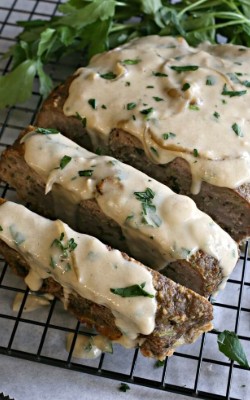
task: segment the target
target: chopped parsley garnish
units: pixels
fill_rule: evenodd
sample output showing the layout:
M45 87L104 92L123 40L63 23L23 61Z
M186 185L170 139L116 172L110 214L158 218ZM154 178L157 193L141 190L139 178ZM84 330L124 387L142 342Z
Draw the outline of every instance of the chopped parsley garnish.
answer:
M9 230L12 238L16 246L18 246L22 244L26 239L24 235L20 232L16 230L16 228L14 224L13 224L9 226Z
M63 169L65 168L67 164L71 161L72 158L70 156L64 155L60 161L60 168Z
M125 383L121 383L119 389L121 392L127 392L127 390L131 390L130 389L129 385Z
M133 65L137 64L141 62L141 59L125 59L127 60L123 60L122 63L126 65Z
M220 117L220 115L216 110L213 114L213 116L217 119L221 118Z
M216 81L216 78L213 76L208 76L206 79L206 84L207 86L211 86L215 85Z
M87 125L87 119L86 117L82 117L77 111L76 113L76 118L81 121L83 127L85 128Z
M37 133L43 134L46 135L52 134L56 134L60 133L57 129L51 128L42 128L38 127L35 131Z
M0 232L4 230L3 229L1 225L0 226Z
M107 109L107 106L103 104L101 107L103 109Z
M232 126L233 131L234 131L237 136L243 137L244 135L240 127L237 123L234 123Z
M131 84L128 80L125 84L125 86L130 86Z
M137 284L130 286L122 288L111 288L110 290L113 294L118 295L125 298L128 297L135 297L142 296L147 297L154 298L154 295L151 294L144 290L146 284L145 282L141 284Z
M194 157L198 157L199 155L199 153L197 149L195 149L197 148L193 149L193 153Z
M89 99L88 102L90 106L94 109L96 109L96 99Z
M200 66L192 65L187 65L185 66L171 66L170 68L175 71L179 73L181 72L190 71L196 71L199 67Z
M152 152L153 153L158 157L159 157L159 153L158 153L157 149L151 146L150 149Z
M197 105L193 104L190 104L189 107L189 109L195 111L199 111L200 109Z
M74 251L77 246L77 244L74 240L73 238L69 239L65 245L63 242L64 237L64 233L63 231L60 235L59 240L58 238L54 239L51 245L51 247L55 246L59 248L62 252L62 254L61 258L63 259L67 259L69 256L69 252L70 252Z
M168 75L166 73L156 72L153 71L152 74L157 77L168 77Z
M155 364L155 367L160 368L158 367L163 367L165 363L165 360L157 360Z
M241 84L247 87L250 87L250 81L246 80L245 81L241 81Z
M233 332L226 330L225 330L219 334L218 335L217 341L218 345L220 351L230 359L237 362L242 366L249 369L250 367L245 353L241 343L237 335Z
M227 86L228 85L224 84L223 89L221 94L227 96L232 97L245 95L247 92L247 90L237 91L229 90L228 91Z
M164 99L156 96L153 96L153 99L158 102L163 101L164 101Z
M184 83L181 90L184 91L188 90L191 86L190 84L186 82L187 83Z
M167 133L163 133L162 137L163 137L164 140L169 140L167 139L172 138L176 137L176 134L172 133L173 132L169 132Z
M151 108L141 110L140 113L144 115L149 116L154 110L154 108L150 107Z
M50 265L52 269L55 269L56 267L56 263L52 256L50 258Z
M116 78L118 76L111 71L109 72L104 74L100 74L100 77L107 80L111 80Z
M133 219L135 217L133 216L135 215L131 214L127 216L125 222L126 222Z
M88 177L92 176L93 172L93 170L91 169L87 170L82 170L78 171L78 175L81 177L85 176L85 177L87 176Z
M153 227L158 227L160 226L162 222L158 215L156 213L156 207L152 202L155 196L155 194L152 189L148 188L146 188L145 192L134 192L134 194L137 200L141 202L142 208L142 218L141 223L149 225Z
M132 115L132 119L135 121L136 120L136 116L134 115Z
M95 153L98 155L102 155L103 153L102 149L99 147L97 149L96 147Z
M134 102L130 102L132 103L128 103L127 106L127 110L131 110L135 108L137 104Z
M151 89L155 87L151 85L147 85L149 86L146 86L146 88L150 88Z

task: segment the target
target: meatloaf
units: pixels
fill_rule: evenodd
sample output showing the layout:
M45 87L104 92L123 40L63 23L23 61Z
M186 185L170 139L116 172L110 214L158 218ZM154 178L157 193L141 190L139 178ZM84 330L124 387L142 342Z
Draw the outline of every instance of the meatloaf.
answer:
M114 50L94 57L86 68L81 68L53 91L43 104L36 120L38 126L57 128L66 136L90 150L112 155L137 168L170 187L178 193L192 197L200 209L207 213L239 243L250 236L250 186L249 117L249 91L248 68L250 57L250 50L241 46L203 44L196 48L192 48L182 39L151 36L135 40Z
M59 218L70 224L73 229L95 236L106 243L126 252L152 268L160 270L164 275L204 296L208 296L223 287L238 258L238 246L209 216L198 210L193 201L185 196L177 195L168 188L139 171L108 156L97 156L80 147L54 130L48 130L31 126L19 136L15 144L7 149L2 155L0 163L0 177L16 189L19 196L34 210L50 218Z
M14 272L23 277L26 283L31 289L53 294L64 302L65 307L72 311L80 321L96 328L98 332L112 340L132 346L139 346L142 354L148 357L154 357L160 360L173 353L176 347L184 343L191 343L202 333L212 329L212 305L204 298L139 263L125 254L106 246L96 239L92 237L74 232L65 224L58 220L53 222L33 213L23 206L10 202L5 202L1 198L0 215L1 226L0 237L0 252L5 258Z

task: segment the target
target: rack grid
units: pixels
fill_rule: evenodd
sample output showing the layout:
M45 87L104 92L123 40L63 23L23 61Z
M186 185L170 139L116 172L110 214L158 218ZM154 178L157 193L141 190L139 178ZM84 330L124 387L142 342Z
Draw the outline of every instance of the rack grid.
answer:
M248 243L246 243L238 264L225 289L214 302L215 330L204 335L192 345L183 346L170 358L166 359L164 366L156 369L154 360L144 359L137 350L127 350L115 344L113 355L103 353L98 360L80 360L72 356L77 335L93 333L64 311L60 302L54 299L50 302L50 306L25 314L25 305L29 292L22 280L11 274L6 262L0 258L0 353L6 355L117 380L200 399L242 400L250 398L249 371L228 359L217 350L217 332L225 329L236 331L250 359L250 279L248 249ZM58 0L45 0L41 1L29 0L0 0L0 56L13 44L20 29L16 24L16 20L45 19L57 14ZM42 100L37 90L37 82L35 82L32 98L25 103L0 111L0 152L16 139L21 129L33 122ZM56 65L50 64L49 70L55 83L60 82L75 69L77 63L71 58ZM0 183L0 196L16 201L15 191L7 185ZM18 313L12 310L12 303L16 293L21 293L23 296ZM65 335L70 332L75 334L69 354L65 349ZM8 72L11 65L11 59L2 59L0 63L1 74Z

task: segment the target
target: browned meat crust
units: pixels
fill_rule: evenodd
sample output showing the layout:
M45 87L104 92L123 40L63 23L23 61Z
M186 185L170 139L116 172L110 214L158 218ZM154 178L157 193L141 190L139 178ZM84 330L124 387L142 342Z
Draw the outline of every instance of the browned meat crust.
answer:
M24 149L22 144L20 144L20 138L30 130L35 128L29 126L28 130L24 131L12 147L9 147L2 155L0 162L0 177L6 182L16 189L21 199L28 203L31 209L49 218L59 218L64 219L60 209L55 209L53 202L53 197L51 193L45 196L45 184L37 173L30 168L24 159ZM222 272L219 263L216 259L201 251L199 251L188 260L184 259L177 260L169 264L162 272L171 279L189 288L202 295L207 296L216 291L223 278ZM116 222L105 215L99 207L95 200L87 200L80 203L76 210L75 225L71 227L78 231L92 235L98 238L104 242L129 254L130 252L126 242L123 237L121 228ZM149 265L146 259L138 260L154 269L154 265Z
M212 306L206 299L163 276L157 272L150 270L153 277L154 286L157 292L156 299L158 304L157 308L154 331L149 335L140 335L141 342L140 349L144 356L162 359L173 354L176 347L181 344L187 343L191 343L202 333L212 329L211 321L213 317ZM99 305L81 297L77 293L72 293L69 298L69 302L68 309L83 323L95 327L98 332L112 340L119 339L121 333L116 326L112 312L106 307ZM0 240L0 252L4 257L14 272L20 276L25 277L29 270L29 266L23 257L16 251L7 246L4 242ZM55 282L52 278L44 279L44 281L41 291L55 295L59 299L63 300L63 290L59 283ZM127 255L123 254L124 257L129 258Z
M136 138L126 132L119 130L113 130L110 136L109 145L107 149L102 149L104 153L108 153L146 173L161 182L167 185L173 190L179 193L187 195L193 198L199 208L208 214L239 243L250 236L250 184L244 184L233 190L225 187L219 187L203 182L199 195L192 195L190 191L191 183L191 175L189 165L185 160L178 158L170 163L162 165L156 165L149 160L143 151L141 142ZM90 150L95 151L86 130L82 126L81 121L74 117L66 117L63 113L63 106L68 94L68 89L75 76L67 79L65 83L57 87L43 104L36 121L37 126L58 128L64 135Z

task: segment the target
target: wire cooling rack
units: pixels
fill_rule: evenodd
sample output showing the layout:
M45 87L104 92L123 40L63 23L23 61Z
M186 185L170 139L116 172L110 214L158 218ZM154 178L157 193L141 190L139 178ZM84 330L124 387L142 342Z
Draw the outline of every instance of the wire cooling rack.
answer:
M11 356L103 377L111 378L120 381L131 383L201 399L222 399L241 400L250 398L249 371L230 361L218 351L216 331L209 332L191 345L183 346L170 358L166 360L164 366L156 368L154 360L143 358L137 350L127 350L115 344L113 354L103 353L99 359L91 360L78 359L73 356L74 344L78 334L92 334L72 316L64 311L61 303L55 299L51 301L50 305L29 313L25 313L25 305L29 292L22 280L12 274L4 260L0 258L0 353ZM241 340L249 360L250 356L250 281L248 250L248 244L246 244L242 256L225 289L214 302L214 325L217 331L230 330L236 332ZM56 14L59 1L53 0L40 1L28 0L0 0L0 54L4 53L14 42L14 38L21 29L15 25L16 20L45 19ZM27 102L0 112L0 152L16 139L21 129L33 121L41 101L36 82L31 98ZM49 65L50 73L56 83L62 80L74 70L77 65L71 60L63 60L63 65ZM15 191L6 185L0 184L0 196L16 201ZM11 309L16 293L24 294L19 311L15 312ZM65 349L65 337L68 332L75 334L69 354ZM5 74L10 68L11 60L5 59L0 62L1 73Z

